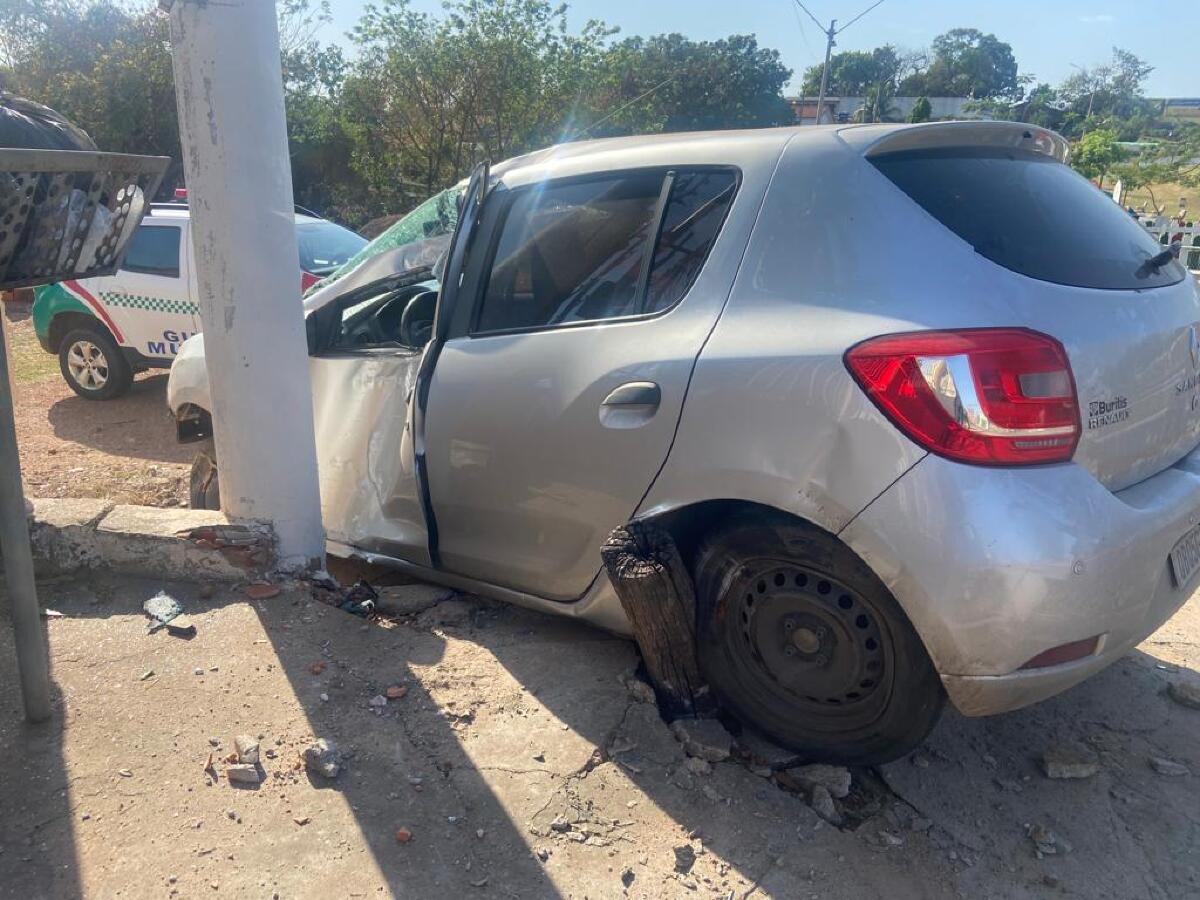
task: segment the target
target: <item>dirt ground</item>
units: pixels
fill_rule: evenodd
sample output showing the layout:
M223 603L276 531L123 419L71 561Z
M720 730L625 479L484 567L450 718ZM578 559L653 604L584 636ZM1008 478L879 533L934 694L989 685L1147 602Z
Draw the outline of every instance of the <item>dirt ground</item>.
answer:
M1027 710L986 720L968 720L948 711L927 745L903 761L854 773L841 829L824 822L805 801L736 758L705 766L687 758L656 710L621 683L637 662L631 644L574 622L468 598L450 598L408 617L368 622L317 601L301 587L252 603L240 593L95 576L42 583L41 601L64 615L47 620L57 707L52 723L30 727L21 718L8 625L0 618L0 897L624 897L781 898L1200 897L1200 714L1163 693L1173 678L1200 682L1200 605L1195 600L1128 658L1068 694ZM141 602L161 587L168 587L190 611L197 632L191 640L147 632ZM231 785L222 760L240 732L261 738L263 781L256 789ZM1081 747L1098 762L1098 772L1077 780L1048 779L1038 765L1046 749ZM304 771L298 756L317 737L333 740L346 755L344 770L332 781ZM1196 774L1164 775L1151 768L1151 756L1182 763ZM406 687L405 697L384 699L388 687Z
M42 497L98 497L121 503L160 506L187 506L187 478L195 448L176 443L174 429L166 404L166 370L157 370L138 375L130 392L122 398L101 402L83 400L71 391L60 374L56 357L43 351L36 339L27 304L4 304L14 375L16 423L23 473L28 495Z

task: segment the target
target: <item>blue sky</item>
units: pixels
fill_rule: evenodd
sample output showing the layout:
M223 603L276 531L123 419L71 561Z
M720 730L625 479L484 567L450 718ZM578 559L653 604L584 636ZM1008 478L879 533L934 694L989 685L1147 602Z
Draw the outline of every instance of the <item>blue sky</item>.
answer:
M1200 96L1200 75L1193 54L1200 28L1200 5L1190 0L1174 0L1156 7L1130 0L930 0L887 0L838 38L838 49L868 49L888 42L907 49L927 46L936 34L955 27L976 27L1012 44L1021 70L1055 84L1071 73L1071 62L1085 67L1108 60L1113 45L1124 47L1156 65L1146 85L1150 96ZM825 39L815 25L788 0L569 0L569 23L575 28L592 17L620 27L622 36L677 31L697 40L714 39L733 33L755 33L761 45L780 50L784 63L797 73L822 59ZM355 23L365 0L332 0L333 20L320 34L324 40L346 44L344 33ZM845 23L872 0L805 0L806 4L821 21L834 17ZM441 11L441 0L413 0L414 8L432 12Z

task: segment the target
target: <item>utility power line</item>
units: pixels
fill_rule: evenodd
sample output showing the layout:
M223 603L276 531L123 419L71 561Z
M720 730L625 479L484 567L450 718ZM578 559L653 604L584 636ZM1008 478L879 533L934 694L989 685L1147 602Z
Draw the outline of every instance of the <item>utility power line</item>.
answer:
M819 124L824 99L828 83L829 66L833 47L837 36L884 2L884 0L878 0L863 10L838 29L836 19L832 19L828 28L824 27L811 11L807 8L801 0L794 0L797 6L806 13L809 17L825 35L827 39L827 44L814 124Z

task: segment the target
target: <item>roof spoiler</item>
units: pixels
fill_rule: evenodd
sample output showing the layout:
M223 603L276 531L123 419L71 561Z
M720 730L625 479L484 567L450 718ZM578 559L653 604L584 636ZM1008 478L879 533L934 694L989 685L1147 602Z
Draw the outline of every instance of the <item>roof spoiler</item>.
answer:
M1065 163L1069 155L1069 145L1063 137L1050 130L1029 124L1000 121L952 121L919 124L900 128L884 128L877 136L853 129L847 129L840 134L843 139L860 148L864 156L870 157L904 151L954 147L990 147L1020 149L1043 154Z

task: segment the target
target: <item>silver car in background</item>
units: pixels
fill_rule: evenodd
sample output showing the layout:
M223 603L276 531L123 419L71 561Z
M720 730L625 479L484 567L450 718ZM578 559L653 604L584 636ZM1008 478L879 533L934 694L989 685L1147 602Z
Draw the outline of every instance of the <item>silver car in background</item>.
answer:
M613 528L635 518L654 518L673 534L696 577L700 666L725 708L781 742L815 757L873 763L910 751L934 725L945 697L968 716L1007 711L1063 691L1114 661L1163 623L1195 590L1200 559L1200 297L1187 273L1109 198L1064 165L1066 143L1054 133L1022 124L955 122L667 135L564 144L475 173L464 194L455 237L435 267L427 244L369 261L306 300L323 509L331 552L395 564L421 577L628 631L621 607L601 571L599 548ZM209 405L200 337L187 342L172 371L169 400L186 436L203 438ZM213 503L217 471L210 453L200 467L197 504Z

